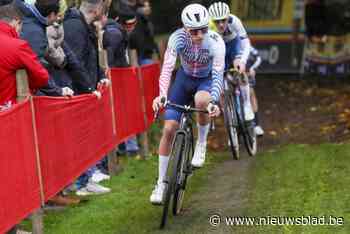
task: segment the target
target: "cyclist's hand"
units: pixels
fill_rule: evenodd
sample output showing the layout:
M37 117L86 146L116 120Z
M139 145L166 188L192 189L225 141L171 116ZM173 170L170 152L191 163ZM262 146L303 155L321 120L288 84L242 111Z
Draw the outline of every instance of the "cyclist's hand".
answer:
M246 64L240 59L235 59L233 63L235 69L239 71L240 74L241 72L241 74L245 72L246 68Z
M165 96L160 96L156 97L153 101L153 103L152 107L154 111L155 112L156 112L161 108L163 107L166 101L167 100Z
M209 113L209 117L218 117L220 114L220 109L218 105L211 103L209 103L207 109L207 110Z
M62 90L62 96L67 97L72 97L74 95L74 91L68 87L63 87Z

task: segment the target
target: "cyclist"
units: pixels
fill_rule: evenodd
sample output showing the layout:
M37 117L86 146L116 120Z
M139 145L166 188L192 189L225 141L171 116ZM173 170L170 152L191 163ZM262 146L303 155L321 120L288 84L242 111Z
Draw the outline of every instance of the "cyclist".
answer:
M206 8L199 4L190 4L183 9L181 16L183 27L177 30L170 36L164 58L162 70L159 83L160 90L160 94L153 102L153 109L156 111L163 106L161 99L168 98L172 102L181 105L189 105L194 98L196 108L207 109L210 114L198 114L198 139L196 144L194 156L191 163L195 167L200 167L204 164L206 151L207 137L209 129L209 117L215 117L220 114L220 110L217 104L222 93L225 52L225 45L220 35L213 31L208 30L209 22L209 14ZM157 183L150 197L150 201L154 204L162 204L165 187L164 180L166 175L172 141L176 130L179 126L179 121L181 117L181 112L171 107L166 107L164 116L165 120L163 131L159 147L159 175ZM175 67L177 56L180 57L181 65L176 74L176 77L168 92L172 72Z
M250 54L247 63L247 73L249 78L250 90L250 97L254 114L255 129L254 129L257 136L262 136L264 135L264 131L259 124L258 105L257 99L254 88L256 84L256 80L255 78L256 74L256 70L260 65L262 60L260 56L259 55L258 50L251 46L250 49Z
M219 33L222 37L225 43L226 48L225 61L225 69L229 69L232 65L241 73L245 73L247 61L250 53L250 41L248 37L247 33L240 19L234 15L230 14L230 10L228 5L223 2L216 2L209 6L209 12L211 20L211 28ZM250 121L254 119L254 115L250 99L250 89L248 83L246 84L241 84L241 89L243 94L245 119L246 121Z

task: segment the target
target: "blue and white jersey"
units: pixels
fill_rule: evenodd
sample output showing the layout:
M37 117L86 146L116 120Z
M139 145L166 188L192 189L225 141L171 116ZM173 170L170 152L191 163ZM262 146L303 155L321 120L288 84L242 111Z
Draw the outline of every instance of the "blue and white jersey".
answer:
M177 56L179 55L182 66L186 75L199 78L198 79L207 77L211 74L213 79L211 93L212 98L216 101L218 101L222 90L223 75L225 63L225 45L220 35L213 31L209 30L204 36L204 38L201 44L193 44L190 35L183 27L174 32L170 37L168 42L168 46L166 51L160 79L160 93L162 96L166 96L170 81L171 75L176 63Z
M239 47L241 47L240 58L245 62L247 62L249 56L250 50L250 41L247 33L240 19L234 15L230 14L228 18L228 23L227 27L222 36L223 39L225 43L229 43L238 37L241 40L235 40L236 42L240 41L240 43Z
M234 39L238 36L241 40L247 38L248 38L247 32L246 31L240 19L234 15L230 14L230 15L228 18L228 25L225 31L222 36L224 41L227 42L228 42Z

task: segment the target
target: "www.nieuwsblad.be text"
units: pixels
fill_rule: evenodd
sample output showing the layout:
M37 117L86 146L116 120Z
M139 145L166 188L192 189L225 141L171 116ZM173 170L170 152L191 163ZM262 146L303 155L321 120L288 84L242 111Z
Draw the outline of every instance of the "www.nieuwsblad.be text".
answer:
M209 225L216 227L221 225L234 226L243 226L241 225L250 226L259 226L270 225L277 226L290 225L305 226L309 225L314 226L320 225L327 226L339 226L344 225L344 218L330 215L318 216L302 216L296 217L274 216L257 217L239 216L223 216L216 214L209 216Z

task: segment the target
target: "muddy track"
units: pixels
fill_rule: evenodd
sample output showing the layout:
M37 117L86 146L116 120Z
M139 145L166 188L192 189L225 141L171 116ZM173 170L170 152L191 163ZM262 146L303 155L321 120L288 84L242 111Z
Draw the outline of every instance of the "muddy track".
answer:
M345 106L331 107L341 96L346 100L350 100L343 97L348 91L349 85L332 85L325 88L316 87L309 83L295 80L277 79L260 79L256 88L259 100L261 122L265 130L265 136L259 140L259 153L264 152L278 146L292 143L315 144L332 141L341 141L350 138L347 128L337 122L337 116ZM207 181L198 192L185 201L183 214L171 220L164 233L230 233L239 231L231 229L224 224L213 228L209 223L209 217L214 214L219 214L223 216L240 216L249 202L247 195L254 180L254 168L256 164L256 157L250 157L244 152L240 160L233 160L227 152L224 156L228 158L207 175ZM209 149L213 152L221 151L226 149L226 134L223 124L223 120L218 119L215 124L217 128L214 134L209 137ZM321 132L322 126L337 126ZM240 229L239 233L245 230Z

